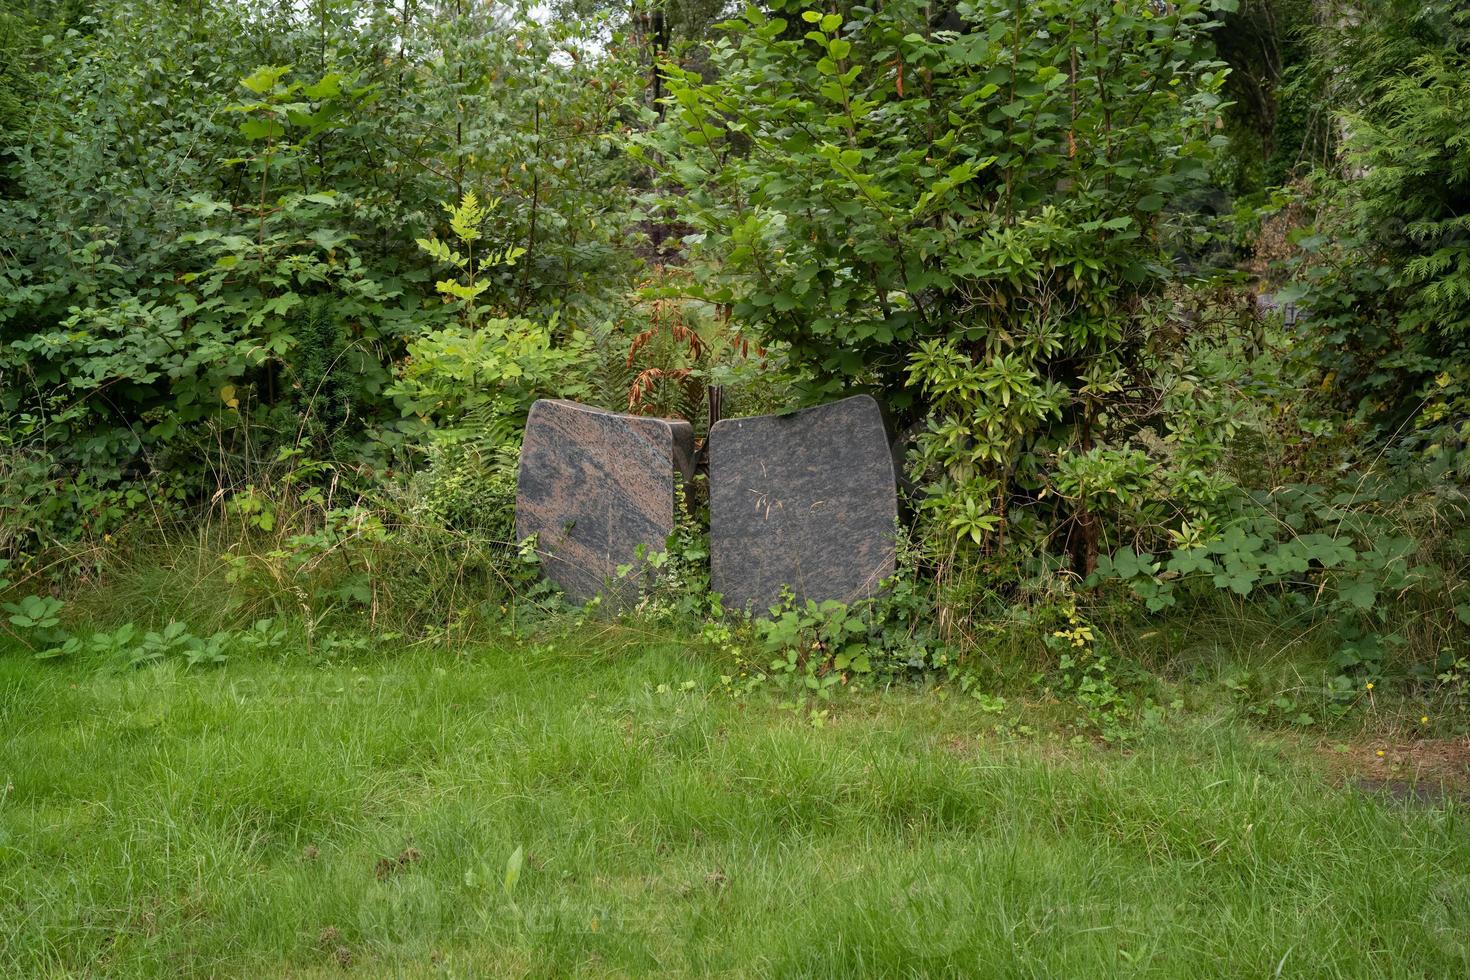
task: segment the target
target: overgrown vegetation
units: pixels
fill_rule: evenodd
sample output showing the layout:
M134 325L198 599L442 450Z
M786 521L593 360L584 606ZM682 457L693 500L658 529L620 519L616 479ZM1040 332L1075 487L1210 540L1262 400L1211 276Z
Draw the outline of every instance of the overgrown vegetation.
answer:
M721 24L701 10L559 21L516 9L418 3L359 15L349 3L233 3L168 11L128 0L7 8L7 61L0 253L0 540L17 634L40 655L66 648L26 632L36 613L108 578L130 552L170 540L235 597L239 628L284 614L462 637L544 621L558 606L513 532L515 450L529 403L546 394L708 423L711 404L730 414L782 409L854 389L872 391L892 411L906 463L903 561L884 595L851 610L795 604L754 625L726 618L708 588L697 517L652 569L639 618L693 617L717 646L745 649L756 678L804 677L808 690L859 682L962 683L984 696L995 642L1037 645L1073 628L1139 629L1242 599L1336 646L1320 685L1348 709L1368 681L1419 698L1466 657L1466 426L1459 101L1464 14L1451 4L1403 9L1388 0L1341 18L1282 1L1138 7L1085 3L749 7ZM1088 644L1080 656L1119 665L1120 652Z
M7 975L405 972L819 973L1456 974L1468 954L1460 808L1470 716L1470 270L1466 237L1468 17L1457 3L1192 0L1170 5L1073 2L547 4L0 1L0 728L0 967ZM694 483L671 540L626 565L637 601L570 607L545 580L513 523L521 425L538 396L689 419L702 438L714 417L778 411L866 390L890 411L903 464L897 572L875 597L846 606L791 597L754 619L728 613L710 589L703 477Z
M661 637L706 661L691 678L661 677L637 698L698 699L699 740L745 711L819 728L897 696L931 698L984 738L1138 747L1227 718L1238 737L1436 740L1470 731L1470 150L1470 16L1456 3L1192 0L1166 5L1075 0L855 3L511 4L88 0L9 3L0 7L0 630L14 691L65 676L92 692L350 662L370 649L449 650L472 659L602 631ZM848 606L792 598L752 619L727 613L709 587L704 483L695 481L673 538L625 567L639 600L572 608L538 575L534 551L515 538L515 479L522 425L536 397L568 397L608 409L688 418L702 438L715 417L787 410L861 390L890 412L902 464L898 570L879 595ZM33 936L25 967L105 969L61 939ZM1378 817L1317 802L1322 827L1381 833ZM507 871L500 852L464 865L470 890ZM1235 839L1222 828L1208 843L1167 841L1208 863ZM1424 946L1399 920L1374 951ZM566 659L526 659L526 691ZM1361 948L1314 936L1321 964ZM832 969L872 966L832 949ZM25 927L73 935L44 914Z

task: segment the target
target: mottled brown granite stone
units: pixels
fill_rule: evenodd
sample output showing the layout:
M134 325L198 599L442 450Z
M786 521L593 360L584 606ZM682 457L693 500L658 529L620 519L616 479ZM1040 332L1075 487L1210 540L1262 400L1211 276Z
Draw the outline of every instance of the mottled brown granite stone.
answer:
M529 413L518 473L516 519L518 539L535 535L544 573L578 602L601 593L606 582L616 579L617 566L634 562L639 544L651 552L662 550L674 524L674 478L691 479L693 471L693 433L689 422L614 413L563 400L538 400Z
M710 434L711 587L723 595L725 607L763 613L778 600L784 585L802 599L851 601L876 593L881 581L894 572L897 501L894 465L879 405L870 396L860 395L822 406L786 414L721 420Z

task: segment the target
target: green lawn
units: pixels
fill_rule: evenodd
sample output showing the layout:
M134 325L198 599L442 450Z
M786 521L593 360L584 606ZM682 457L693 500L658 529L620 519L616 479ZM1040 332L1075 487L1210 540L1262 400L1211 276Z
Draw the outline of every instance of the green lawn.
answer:
M0 653L0 976L416 976L597 975L1338 976L1463 976L1470 968L1470 825L1454 805L1399 804L1333 786L1312 761L1224 721L1185 723L1125 750L985 736L994 721L969 704L910 694L848 696L819 729L764 696L743 704L720 691L719 671L673 642L623 642L481 650L458 657L426 648L384 649L339 664L237 657L221 670L189 672L169 665L111 677L85 662L41 663Z

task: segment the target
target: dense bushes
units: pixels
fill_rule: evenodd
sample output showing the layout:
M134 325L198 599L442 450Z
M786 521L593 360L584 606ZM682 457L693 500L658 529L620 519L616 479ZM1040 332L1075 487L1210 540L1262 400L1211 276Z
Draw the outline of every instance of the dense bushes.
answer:
M131 507L127 487L158 480L183 500L197 500L285 450L308 448L363 479L410 461L424 431L423 370L401 371L415 357L448 370L455 313L434 291L443 270L414 243L447 231L443 205L473 190L498 203L491 235L519 255L515 265L486 263L475 301L544 347L603 317L631 271L626 166L612 141L624 99L620 61L608 56L593 69L578 62L578 37L525 19L425 5L363 16L356 4L221 4L172 9L120 0L101 4L38 52L44 69L26 77L40 103L7 171L12 190L0 204L0 400L5 411L3 439L28 485L49 485L47 514L8 486L3 507L30 526L29 550L109 528ZM229 460L230 479L200 463ZM501 378L482 373L474 383L493 387Z
M1320 174L1316 232L1303 238L1298 287L1291 292L1311 311L1304 336L1323 392L1368 428L1375 439L1409 451L1432 466L1454 469L1461 484L1470 474L1470 287L1470 121L1463 110L1470 93L1470 13L1455 3L1405 4L1385 0L1369 5L1367 15L1323 37L1344 69L1339 81L1346 149L1341 171Z
M1172 512L1157 516L1162 534L1192 505L1187 475L1155 479L1172 461L1137 438L1143 425L1173 437L1162 375L1170 358L1159 300L1176 274L1169 250L1170 202L1201 179L1215 136L1222 71L1208 56L1206 11L1197 3L1158 12L1100 3L997 3L962 4L940 25L931 24L929 5L900 3L826 14L783 3L748 12L712 53L713 76L669 66L669 121L638 147L681 192L668 202L698 235L694 254L708 260L702 291L763 337L784 343L818 398L857 385L879 392L913 433L913 464L931 542L942 555L1000 554L990 573L1020 561L1041 568L1047 552L1069 551L1084 576L1107 541L1102 512L1114 498L1131 510L1168 500Z

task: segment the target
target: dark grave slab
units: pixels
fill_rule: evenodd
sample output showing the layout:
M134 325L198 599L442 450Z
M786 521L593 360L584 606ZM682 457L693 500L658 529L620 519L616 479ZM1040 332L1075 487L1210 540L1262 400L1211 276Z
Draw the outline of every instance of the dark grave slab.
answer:
M599 594L609 580L617 581L617 566L633 563L641 544L649 552L661 551L674 526L675 477L688 481L693 475L693 432L689 422L614 413L564 400L539 400L530 408L517 478L516 533L520 540L535 534L544 573L578 602Z
M897 508L895 468L880 408L870 396L862 395L787 414L728 419L717 422L710 433L711 587L723 595L726 608L748 608L759 615L778 601L784 585L801 599L851 601L874 594L882 580L894 573Z

